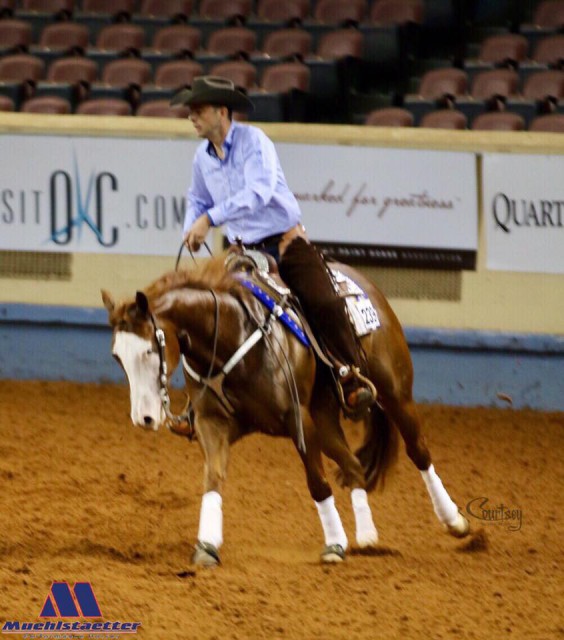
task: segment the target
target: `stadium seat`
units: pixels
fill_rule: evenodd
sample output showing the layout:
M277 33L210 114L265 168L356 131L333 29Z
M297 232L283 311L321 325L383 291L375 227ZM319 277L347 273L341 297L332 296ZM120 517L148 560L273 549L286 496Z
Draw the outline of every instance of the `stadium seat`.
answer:
M159 28L153 36L152 45L154 49L170 52L176 54L187 54L192 56L200 49L201 43L201 33L199 29L195 27L187 25L179 24Z
M55 49L59 49L68 52L85 52L89 45L89 31L87 26L83 24L74 22L56 22L46 26L41 33L39 41L39 46Z
M71 16L75 9L75 4L74 0L21 0L20 5L23 10L54 15L67 18Z
M557 35L547 36L538 41L532 56L533 60L541 64L545 64L551 67L560 67L564 66L564 34L555 34Z
M15 105L14 101L10 98L8 96L0 95L0 111L3 112L11 112L15 111Z
M47 72L47 80L59 83L69 83L74 85L79 83L88 84L95 82L98 78L98 66L92 59L73 56L56 59L50 65Z
M369 18L371 22L385 25L410 23L421 24L424 18L424 6L422 0L375 0L371 6Z
M547 70L543 71L539 71L530 75L525 81L523 85L523 93L524 97L533 100L542 101L548 99L559 99L564 97L564 71L556 70Z
M260 86L264 91L274 93L284 93L295 89L306 92L309 90L310 75L310 71L307 66L299 62L289 62L276 64L265 68L260 84Z
M45 77L46 64L38 57L27 54L14 54L0 58L0 80L4 81L21 82L35 82Z
M118 19L129 18L133 13L135 9L135 0L82 0L82 10L84 13L105 14Z
M107 63L102 72L102 81L108 85L121 87L134 85L140 87L144 84L150 82L152 75L152 69L149 63L143 60L132 58L123 58L110 61Z
M328 32L322 35L316 50L316 54L322 58L327 59L337 59L347 57L362 58L363 52L363 34L355 28L346 28Z
M564 133L564 114L558 113L551 113L537 116L532 120L529 126L529 131Z
M128 23L119 23L105 26L100 30L96 39L96 45L99 49L108 50L114 50L120 53L129 52L140 53L145 44L145 31L141 26Z
M425 114L421 119L419 125L420 127L444 129L463 130L467 128L468 120L465 114L455 109L440 109Z
M418 93L422 98L434 100L440 99L446 96L462 96L468 94L468 76L466 72L460 69L452 67L435 69L425 72L421 79Z
M479 114L473 120L471 128L477 130L520 131L525 129L525 121L523 117L515 113L506 111L497 111Z
M564 0L543 0L536 5L533 16L533 24L542 27L556 28L564 26Z
M318 22L336 25L352 23L358 24L364 19L367 13L367 4L366 0L317 0L314 11L314 17Z
M527 38L521 34L511 33L504 33L502 34L496 34L488 37L481 43L478 56L479 60L488 63L499 64L509 61L517 63L521 62L527 59L529 47L529 42Z
M397 107L388 107L374 110L368 113L364 122L365 126L388 127L410 127L414 126L414 120L413 116L408 110Z
M189 19L192 13L194 6L194 0L142 0L139 13L144 16L153 16L167 18L174 20L181 19Z
M233 82L236 86L247 90L255 88L257 84L257 70L254 65L244 60L231 60L219 63L212 66L209 71L210 75L225 77Z
M182 106L170 107L170 100L166 99L160 99L158 100L152 100L144 103L139 106L136 112L136 116L147 117L176 118L187 118L189 114L189 108Z
M15 19L4 19L0 21L0 50L3 54L8 53L19 53L27 51L33 40L33 33L31 24L25 20Z
M262 48L263 53L273 58L282 58L295 56L304 58L312 52L312 45L313 39L311 33L305 29L293 28L272 31L265 37Z
M472 97L480 99L486 100L500 96L504 98L511 96L518 95L520 91L520 79L518 73L512 69L506 68L502 68L479 72L473 79L471 90Z
M70 114L72 111L71 105L68 100L60 97L44 95L44 96L32 97L24 102L21 107L20 111L27 113L58 114Z
M288 24L293 24L302 22L310 14L310 4L309 0L288 0L284 1L276 0L259 0L257 8L257 14L260 19L275 22L280 22Z
M154 77L157 86L173 89L178 89L184 86L190 86L194 78L204 73L204 69L201 64L193 60L174 60L163 63L157 67Z
M225 56L230 56L249 55L256 51L257 35L254 30L243 27L234 26L214 30L209 37L206 48L207 53L219 54Z
M76 110L76 114L83 115L106 115L123 116L132 115L132 108L130 103L123 99L107 98L99 98L97 99L89 99L79 104Z
M253 0L200 0L199 13L200 17L211 19L217 19L229 22L237 22L242 23L250 16L253 8Z

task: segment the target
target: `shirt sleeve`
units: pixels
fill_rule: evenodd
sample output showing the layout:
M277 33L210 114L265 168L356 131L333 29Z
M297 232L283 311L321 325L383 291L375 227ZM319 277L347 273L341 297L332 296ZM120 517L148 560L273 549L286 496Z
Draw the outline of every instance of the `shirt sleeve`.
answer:
M186 234L198 217L209 210L213 205L213 200L206 186L202 173L200 157L198 152L194 158L192 174L192 182L187 194L186 207L183 228L183 234Z
M277 182L278 166L278 160L274 145L268 137L259 130L254 134L243 140L243 187L224 201L211 208L208 212L215 225L220 225L228 221L234 221L260 209L269 203L273 196Z

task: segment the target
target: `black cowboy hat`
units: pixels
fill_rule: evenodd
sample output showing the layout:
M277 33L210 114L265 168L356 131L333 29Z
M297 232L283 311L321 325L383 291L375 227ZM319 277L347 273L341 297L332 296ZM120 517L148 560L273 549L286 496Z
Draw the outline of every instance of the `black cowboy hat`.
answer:
M171 106L180 105L190 106L207 104L219 106L225 106L234 111L241 111L248 112L253 110L254 106L245 94L236 88L233 82L223 77L207 75L209 76L199 76L194 78L191 88L185 88L178 92L171 100Z

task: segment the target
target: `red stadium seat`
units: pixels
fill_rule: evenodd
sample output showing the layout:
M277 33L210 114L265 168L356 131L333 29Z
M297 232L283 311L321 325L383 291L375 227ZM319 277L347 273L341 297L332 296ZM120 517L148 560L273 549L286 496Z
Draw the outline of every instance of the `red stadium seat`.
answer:
M174 60L160 64L155 72L155 84L162 87L177 89L184 86L190 86L194 78L203 74L204 70L201 64L193 60Z
M80 115L104 115L123 116L132 115L132 107L126 100L111 98L100 98L96 99L90 99L80 103L75 112Z
M384 24L382 25L413 23L419 24L423 22L424 16L424 6L422 0L376 0L372 5L370 11L370 21L375 23Z
M139 53L145 45L145 31L141 26L127 23L119 23L105 26L100 30L96 39L96 46L101 49L110 50L114 50L118 52L134 52Z
M300 90L305 92L309 90L310 74L309 68L304 64L297 62L290 62L277 64L267 67L263 74L260 86L264 91L275 93L285 93L294 89Z
M414 119L412 114L406 109L395 107L389 107L371 111L366 117L365 121L365 125L369 126L384 127L412 127L414 124Z
M221 19L227 21L244 21L251 14L253 7L253 0L200 0L199 14L201 17L213 19Z
M86 51L89 45L89 31L87 26L81 23L67 22L56 22L46 26L41 33L39 41L40 46L55 49L60 49L66 51Z
M224 77L232 81L236 86L247 90L255 88L257 84L257 71L254 65L244 60L229 60L212 66L210 70L210 75Z
M524 35L513 33L506 33L504 34L498 34L488 37L481 43L478 57L481 61L497 64L508 61L517 62L521 62L527 59L529 46L529 41Z
M516 113L504 111L482 113L475 117L472 123L472 130L481 130L514 131L520 131L525 129L525 121L523 117Z
M529 131L543 132L564 133L564 114L558 113L551 113L549 114L540 115L534 118L529 126Z
M211 53L220 54L230 56L253 53L256 49L257 35L254 30L235 26L213 30L208 40L206 50Z
M24 20L16 19L4 19L0 21L0 50L13 52L13 53L26 51L33 40L32 24Z
M318 56L328 59L335 59L347 57L362 58L363 50L363 34L356 29L350 28L345 28L325 33L320 39L316 52Z
M319 22L338 25L351 22L358 23L364 19L367 13L367 4L366 0L318 0L315 5L314 18Z
M147 117L174 118L187 118L189 114L189 108L182 106L170 107L170 101L166 99L160 99L158 100L152 100L144 103L139 106L136 112L136 116Z
M309 14L310 10L310 4L309 0L288 0L284 1L278 0L259 0L257 9L258 17L264 20L276 22L280 21L285 23L300 22L304 20Z
M312 52L312 46L313 38L310 32L304 29L291 28L272 31L265 37L262 48L263 53L271 57L284 57L297 56L304 58Z
M199 29L188 25L180 24L160 28L155 32L152 43L153 48L162 51L166 51L177 54L186 54L193 55L200 49L201 43L201 33Z
M58 114L70 114L72 111L69 101L63 98L55 96L46 96L34 97L27 100L22 104L21 111L27 113Z
M173 19L182 18L186 19L191 16L194 6L194 0L143 0L140 9L140 14L144 16L153 16L164 17Z
M518 73L512 69L506 68L494 69L487 71L482 71L475 76L472 85L471 94L474 98L487 100L494 97L499 96L505 97L514 96L520 94L520 79Z
M467 128L467 118L465 114L455 109L439 109L423 115L419 124L420 127L459 130L463 130Z

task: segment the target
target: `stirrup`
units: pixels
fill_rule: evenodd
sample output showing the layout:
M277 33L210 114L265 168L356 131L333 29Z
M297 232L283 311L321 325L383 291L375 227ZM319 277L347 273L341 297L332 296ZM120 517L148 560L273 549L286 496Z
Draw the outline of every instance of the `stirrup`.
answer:
M357 420L365 416L370 407L376 402L377 396L376 388L368 378L361 374L358 367L352 366L348 369L348 373L338 379L336 384L339 400L345 416L350 419ZM349 405L344 394L343 384L350 380L351 378L355 378L359 384L359 391L362 396L359 400L358 405L353 407Z

